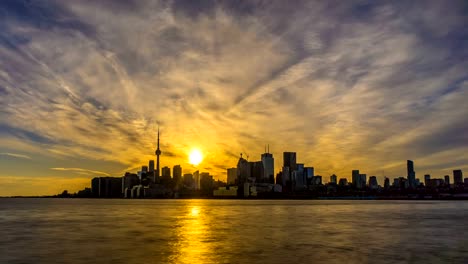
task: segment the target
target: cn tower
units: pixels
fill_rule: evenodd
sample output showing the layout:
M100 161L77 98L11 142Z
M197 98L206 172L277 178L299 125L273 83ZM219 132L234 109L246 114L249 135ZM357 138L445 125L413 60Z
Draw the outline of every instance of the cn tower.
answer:
M156 156L156 174L154 176L153 182L156 183L156 179L160 180L159 179L160 175L160 165L159 156L161 155L161 151L159 147L159 128L158 126L157 141L157 148L155 152Z

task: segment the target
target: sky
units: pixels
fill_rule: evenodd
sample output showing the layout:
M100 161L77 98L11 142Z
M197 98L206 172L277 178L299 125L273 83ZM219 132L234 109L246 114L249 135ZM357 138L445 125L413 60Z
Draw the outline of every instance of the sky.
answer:
M38 1L4 0L0 2L0 196L58 194L66 188L70 193L88 187L93 177L123 175L126 171L135 172L154 157L158 125L161 131L161 165L171 167L180 163L185 174L197 170L210 172L217 179L226 180L226 168L235 167L241 153L251 161L259 160L267 143L275 159L275 173L281 169L283 151L296 151L298 162L315 167L315 172L328 181L330 175L351 179L351 170L358 169L369 176L376 175L381 185L384 177L406 176L406 159L414 160L416 177L422 179L425 173L440 178L458 168L468 172L468 3L464 1L113 1ZM197 166L189 165L187 155L193 149L199 149L204 154L204 161Z

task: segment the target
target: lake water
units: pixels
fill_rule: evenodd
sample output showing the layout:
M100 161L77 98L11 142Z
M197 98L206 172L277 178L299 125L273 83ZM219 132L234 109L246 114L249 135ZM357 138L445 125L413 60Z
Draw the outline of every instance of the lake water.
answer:
M6 199L0 199L0 263L227 263L468 263L468 201L367 201L267 200L115 200L73 199Z

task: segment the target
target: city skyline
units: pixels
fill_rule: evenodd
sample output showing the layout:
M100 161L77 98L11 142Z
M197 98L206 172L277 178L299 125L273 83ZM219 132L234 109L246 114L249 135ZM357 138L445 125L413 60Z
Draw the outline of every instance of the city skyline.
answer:
M225 182L227 168L235 167L241 152L252 161L260 161L266 144L274 158L274 174L281 170L283 152L297 152L297 162L315 168L315 174L328 179L333 174L351 181L353 169L374 177L382 185L385 177L408 176L407 160L413 160L416 177L423 182L425 173L440 179L456 170L468 171L468 108L464 107L468 98L468 56L466 3L462 1L424 1L424 7L410 3L336 2L300 1L290 4L283 1L260 2L252 1L229 2L207 1L199 5L186 1L148 1L51 2L1 1L0 6L0 179L0 196L56 194L65 189L73 192L85 188L93 177L121 176L128 171L137 171L150 160L155 160L156 138L160 126L161 146L160 167L181 165L183 172L207 171ZM205 156L198 166L190 165L188 155L196 148Z

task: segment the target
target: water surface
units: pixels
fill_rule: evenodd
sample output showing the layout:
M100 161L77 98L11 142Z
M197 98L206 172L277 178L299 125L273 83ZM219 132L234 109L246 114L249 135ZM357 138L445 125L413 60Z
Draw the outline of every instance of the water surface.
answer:
M468 201L341 201L245 200L121 200L89 199L0 199L0 263L234 263L468 263Z

